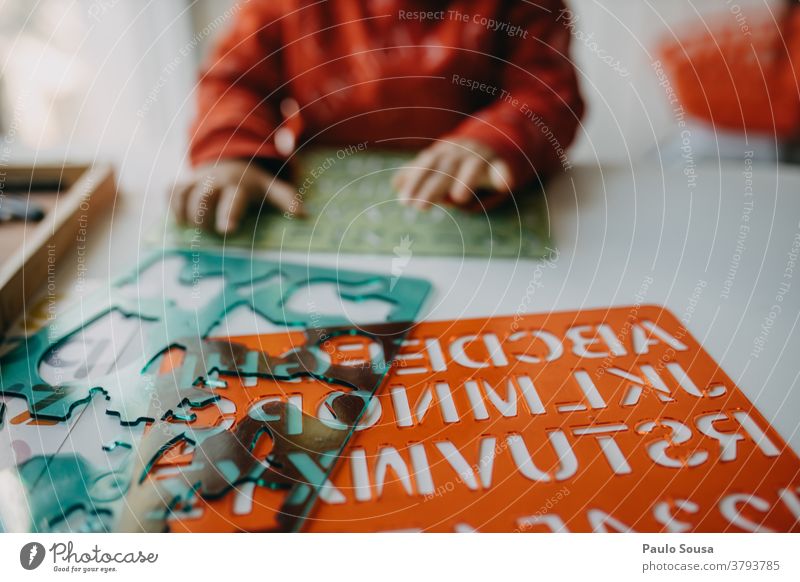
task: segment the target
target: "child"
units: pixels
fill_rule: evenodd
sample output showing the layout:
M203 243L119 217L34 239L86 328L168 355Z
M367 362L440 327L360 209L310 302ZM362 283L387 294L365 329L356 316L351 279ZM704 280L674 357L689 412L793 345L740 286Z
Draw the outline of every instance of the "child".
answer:
M199 81L198 111L191 135L190 158L195 170L190 183L174 188L172 205L179 220L223 233L234 231L248 208L266 201L285 212L302 215L302 202L292 187L275 176L282 163L308 141L331 145L367 143L376 147L414 148L422 152L393 181L402 202L422 209L445 200L460 206L475 201L475 188L488 188L500 193L558 170L584 110L568 51L570 32L558 21L565 10L561 0L514 1L502 0L326 0L252 0L239 8L232 28L217 46Z

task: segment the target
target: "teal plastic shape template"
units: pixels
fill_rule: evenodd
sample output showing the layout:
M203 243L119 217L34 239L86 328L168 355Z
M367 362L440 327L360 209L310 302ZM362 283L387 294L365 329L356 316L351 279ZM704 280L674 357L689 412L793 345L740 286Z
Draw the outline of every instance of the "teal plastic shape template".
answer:
M0 357L0 394L25 397L31 416L42 419L66 420L76 406L86 402L98 391L108 400L107 412L119 417L122 424L129 425L163 418L184 402L199 406L206 402L207 394L195 389L193 384L205 370L203 361L188 373L197 375L180 381L179 394L165 394L170 387L157 380L151 366L177 339L202 338L234 308L245 305L275 324L290 327L324 329L328 327L353 325L344 316L316 312L312 309L305 313L286 307L291 295L306 286L319 283L334 284L341 298L352 301L381 300L391 305L385 322L414 321L430 289L429 282L418 279L261 260L245 257L175 249L155 254L141 264L132 275L121 278L105 293L98 293L94 301L85 302L27 338L19 340L16 348ZM53 385L40 376L39 366L46 355L84 327L114 311L146 321L140 341L144 348L139 364L90 380L73 380ZM178 280L190 294L194 284L207 278L221 278L221 286L200 308L188 310L162 296L134 297L122 290L136 285L139 274L168 256L184 259Z

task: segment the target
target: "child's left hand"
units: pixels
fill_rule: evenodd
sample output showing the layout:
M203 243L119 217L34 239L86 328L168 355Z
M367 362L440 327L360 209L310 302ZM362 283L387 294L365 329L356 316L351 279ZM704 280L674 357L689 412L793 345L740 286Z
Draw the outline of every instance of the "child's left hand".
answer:
M476 189L489 189L501 192L509 191L512 180L508 165L502 160L487 146L470 140L458 140L456 141L442 141L424 150L404 168L396 173L393 180L393 186L398 190L400 200L405 204L424 210L429 209L431 205L440 203L448 197L453 203L462 206L474 201Z

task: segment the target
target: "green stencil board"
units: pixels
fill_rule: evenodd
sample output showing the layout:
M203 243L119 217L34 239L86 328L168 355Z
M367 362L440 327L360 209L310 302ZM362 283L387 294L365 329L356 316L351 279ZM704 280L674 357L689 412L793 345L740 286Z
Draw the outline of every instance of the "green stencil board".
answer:
M296 186L301 194L308 217L301 219L288 219L276 211L266 208L257 217L255 212L236 234L225 239L211 234L196 232L194 228L183 229L171 223L151 236L151 242L176 246L196 245L207 246L229 245L261 249L281 249L290 251L433 256L465 256L513 258L536 258L548 255L550 243L545 202L542 193L534 190L522 192L489 212L470 212L450 206L437 206L424 213L401 205L390 182L396 170L412 158L411 154L381 151L365 151L350 153L344 150L320 149L296 156L294 170Z
M26 398L31 415L39 419L65 421L77 406L88 401L94 393L102 392L109 402L109 413L120 417L123 424L133 425L145 420L155 420L171 410L153 410L154 405L165 406L160 390L175 391L174 383L169 378L163 386L146 373L163 352L178 342L195 340L203 337L236 306L247 305L277 324L318 328L351 324L344 315L314 312L312 305L299 312L290 308L289 300L294 293L312 284L324 282L335 284L340 299L356 301L378 299L392 306L386 321L413 321L430 289L428 281L407 277L392 278L387 275L254 259L250 257L182 250L163 250L147 258L132 274L121 278L107 290L97 292L95 300L79 305L28 337L19 339L14 348L0 356L0 395ZM40 375L40 365L47 354L60 349L71 336L111 313L119 313L151 323L139 338L143 348L136 366L110 372L98 378L87 377L50 384ZM164 288L150 296L141 296L145 290L137 287L140 275L152 267L163 267L163 260L169 257L177 258L180 264L177 276L178 295L167 299ZM202 307L188 310L179 308L177 296L193 296L193 284L218 276L221 285L206 297ZM209 362L196 362L197 368L173 397L172 406L195 397L206 398L193 389L195 380ZM132 286L137 292L132 297L123 291Z
M153 253L135 269L25 337L9 338L9 347L0 357L0 396L21 400L33 418L59 422L37 426L33 441L54 441L19 464L17 472L28 496L25 510L10 512L25 523L15 523L13 528L40 531L103 531L111 527L130 480L130 459L135 459L143 426L167 418L191 423L192 409L214 404L219 395L199 388L197 383L219 387L222 383L211 374L228 373L292 380L300 372L331 382L340 380L315 358L304 359L310 370L265 369L261 359L232 360L233 344L225 344L214 353L193 351L172 374L156 374L165 350L177 348L188 350L202 344L208 332L238 306L245 306L281 328L305 330L321 337L345 331L353 336L374 328L383 340L396 337L394 347L419 313L431 285L420 279L256 259L249 256L182 250L163 250ZM389 308L376 324L354 327L346 312L331 312L310 303L293 308L292 297L310 286L332 284L340 302L384 302ZM97 355L92 346L116 343L117 335L102 336L109 328L93 326L115 315L116 327L130 319L146 324L135 330L136 355L124 364L92 373ZM371 396L396 353L386 348L384 360L377 359L367 367L371 375L363 384ZM306 498L294 500L295 516L304 517L323 482L318 479L306 481ZM60 371L52 383L42 372L45 361ZM0 495L0 517L7 514L2 504L19 502L18 498ZM41 433L51 429L62 435L61 445ZM353 429L349 427L335 452L337 456ZM83 348L76 353L68 349L73 337ZM200 437L192 432L185 440L196 442ZM59 423L72 422L66 432ZM24 437L18 429L11 437ZM10 527L0 521L0 531Z

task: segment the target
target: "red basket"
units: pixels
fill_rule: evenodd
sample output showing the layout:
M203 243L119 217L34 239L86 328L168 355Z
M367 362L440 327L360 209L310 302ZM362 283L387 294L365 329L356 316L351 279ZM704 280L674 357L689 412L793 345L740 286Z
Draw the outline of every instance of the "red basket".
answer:
M800 97L796 67L800 60L800 9L792 8L778 23L765 18L757 25L745 30L738 24L714 29L690 30L685 36L665 42L660 50L665 69L679 101L688 114L709 121L715 128L774 134L782 138L797 134L800 129Z

